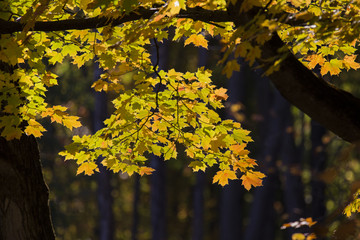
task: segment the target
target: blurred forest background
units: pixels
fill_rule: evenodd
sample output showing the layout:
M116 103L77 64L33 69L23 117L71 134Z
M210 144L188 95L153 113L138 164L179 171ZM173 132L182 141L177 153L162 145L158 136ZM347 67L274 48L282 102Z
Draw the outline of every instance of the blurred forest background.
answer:
M213 183L209 173L194 173L186 166L190 163L185 154L178 154L178 159L165 162L155 156L151 160L151 166L157 170L152 175L144 177L108 173L104 169L90 177L82 175L76 176L76 163L71 161L65 162L57 153L70 142L72 133L61 126L44 123L48 130L40 140L40 149L45 179L50 189L50 203L54 226L58 239L72 240L76 239L173 240L184 239L203 240L233 240L237 239L252 240L290 239L293 232L315 232L319 239L360 239L360 222L357 216L347 218L341 213L355 191L360 185L360 148L348 144L332 134L284 100L267 79L263 77L261 69L251 69L243 62L240 72L235 72L229 80L221 72L223 67L216 64L220 58L221 46L216 39L211 39L208 50L189 46L183 48L183 43L165 42L159 45L160 69L174 68L178 71L193 71L202 66L213 70L213 80L219 86L227 88L229 97L221 114L224 119L231 118L241 122L244 127L249 130L254 141L249 146L252 158L256 159L260 169L267 175L262 186L248 192L241 186L240 181L233 181L225 188ZM52 70L61 76L58 86L51 88L47 95L49 103L66 105L72 113L81 116L82 127L75 130L74 134L89 134L102 127L102 122L112 110L111 103L112 96L94 92L91 88L92 83L102 73L95 63L89 63L79 71L68 62L54 66ZM359 72L351 71L326 80L360 97ZM308 217L318 222L310 231L308 227L280 230L282 224ZM132 87L132 74L128 73L122 76L128 88ZM153 45L151 51L157 51ZM212 168L213 173L218 169Z

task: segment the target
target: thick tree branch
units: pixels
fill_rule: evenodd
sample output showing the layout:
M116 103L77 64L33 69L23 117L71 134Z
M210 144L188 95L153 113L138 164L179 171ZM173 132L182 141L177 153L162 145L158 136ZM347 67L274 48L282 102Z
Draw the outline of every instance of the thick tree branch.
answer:
M115 26L131 21L142 19L150 19L152 15L158 11L158 9L150 9L140 8L118 18L95 17L93 18L78 19L74 19L54 21L37 21L34 26L31 30L36 31L57 31L90 29L95 28L103 27L109 25ZM223 22L230 21L230 17L226 11L214 10L208 10L197 7L195 8L187 8L187 10L181 10L177 17L180 18L190 18L194 20L200 20L206 22ZM0 34L10 34L16 32L22 31L24 25L19 22L7 21L0 19Z
M283 96L290 102L319 123L345 140L351 142L355 142L360 141L360 99L355 97L349 93L333 86L321 78L318 77L301 63L289 51L287 57L281 64L280 70L275 72L270 75L271 80ZM285 45L275 33L271 40L266 43L262 48L262 58L268 58L273 57L279 54L278 50Z
M269 77L281 94L290 102L319 123L345 140L354 143L360 141L360 99L355 97L349 93L333 86L321 78L317 76L300 62L296 58L289 50L283 51L287 49L285 44L276 33L273 33L271 40L267 41L261 48L262 55L259 64L269 65L266 59L279 59L284 53L287 56L281 63L279 70L272 73ZM259 11L263 11L263 9L254 7L246 13L238 14L243 0L239 0L235 5L230 5L228 11L236 26L241 26L245 25L254 18Z

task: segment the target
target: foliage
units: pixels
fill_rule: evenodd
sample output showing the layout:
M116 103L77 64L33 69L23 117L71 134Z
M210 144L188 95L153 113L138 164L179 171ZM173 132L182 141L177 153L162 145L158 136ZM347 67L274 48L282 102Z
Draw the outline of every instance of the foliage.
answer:
M171 39L176 42L185 38L184 45L192 44L198 47L208 48L207 36L221 38L226 52L220 63L226 63L223 71L229 78L233 71L240 71L240 65L234 60L226 61L230 53L234 52L235 57L243 57L252 65L262 56L261 48L275 30L306 66L311 70L319 64L321 74L337 74L343 69L356 69L360 66L356 61L357 26L358 10L357 1L324 2L300 1L243 1L241 11L246 12L254 8L262 9L246 24L238 27L229 19L220 19L217 24L207 19L198 22L199 17L190 13L199 9L215 11L223 17L228 4L236 4L236 1L196 1L172 0L165 3L159 0L109 1L70 1L66 0L56 1L41 0L37 1L2 1L1 19L22 24L21 30L1 35L1 46L0 59L2 67L0 79L2 113L0 119L1 136L9 140L17 138L24 134L40 137L45 130L38 119L49 117L51 121L59 123L70 129L80 127L79 117L68 115L64 106L50 106L45 100L45 94L48 88L57 84L57 76L49 70L47 66L62 63L66 58L79 68L92 59L96 59L105 72L92 87L97 91L113 92L118 94L113 103L115 110L105 122L105 127L93 135L74 136L73 141L61 154L66 160L73 159L79 164L78 173L92 174L98 169L94 159L103 156L102 164L114 172L149 174L154 170L146 166L148 154L152 153L167 160L177 156L179 143L185 147L187 156L193 159L189 166L196 172L218 164L220 169L212 180L223 186L231 179L240 178L246 190L262 184L263 174L254 170L256 162L248 156L247 143L252 141L240 124L229 120L222 121L216 111L227 97L225 88L218 89L210 82L211 71L201 68L194 72L160 71L156 63L151 63L151 38L156 48L157 42L170 37L168 29L176 29ZM79 25L52 31L34 31L44 22L68 21L76 20ZM277 69L284 56L274 59L268 59L266 74L270 74ZM122 79L130 74L136 85L131 91L125 89ZM99 20L93 27L80 26L87 20Z
M303 219L305 218L300 218L299 221L292 222L283 224L281 228L281 229L292 228L298 229L304 226L311 227L317 223L315 220L314 222L310 216L310 218ZM309 240L316 239L316 235L313 233L295 233L293 234L292 235L292 240Z

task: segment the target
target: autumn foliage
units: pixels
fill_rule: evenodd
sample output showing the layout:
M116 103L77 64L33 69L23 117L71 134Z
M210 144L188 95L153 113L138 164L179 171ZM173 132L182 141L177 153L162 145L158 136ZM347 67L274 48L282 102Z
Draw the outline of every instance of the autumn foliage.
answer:
M240 64L235 60L242 56L252 67L262 56L262 47L276 32L302 63L310 69L320 68L320 75L337 75L343 70L356 69L360 67L356 60L357 34L352 29L353 20L359 9L356 1L293 1L243 1L239 11L246 12L259 8L258 12L248 24L239 26L226 12L229 5L238 1L200 1L170 0L165 4L161 0L103 1L82 0L78 1L41 1L14 1L2 2L1 24L9 20L14 26L14 32L2 26L0 59L2 66L0 75L1 103L0 130L2 136L8 140L17 139L23 134L41 137L45 130L39 121L45 117L72 130L81 126L79 117L69 115L65 106L51 106L46 101L46 90L57 84L57 76L48 70L49 65L61 64L66 59L79 68L89 61L97 61L104 72L92 86L97 91L113 92L116 96L112 101L114 111L104 123L105 127L93 135L73 136L73 142L60 153L67 160L74 160L79 166L77 174L92 175L98 168L95 159L102 157L102 165L114 172L137 173L141 175L151 174L153 170L148 165L148 154L160 155L165 160L176 159L180 145L184 146L186 154L192 160L189 166L195 171L204 171L209 167L216 166L220 168L213 178L213 182L225 186L229 180L240 179L247 190L262 185L263 174L255 169L257 165L246 148L248 143L252 141L248 131L242 128L241 124L232 120L222 120L217 112L227 98L226 90L215 86L211 80L212 72L201 67L196 72L178 72L174 69L162 70L150 58L152 54L157 61L159 57L153 50L162 40L182 41L184 45L208 48L208 39L215 37L221 39L224 54L219 63L223 65L223 74L230 77L234 71L240 71ZM286 55L286 51L274 59L268 59L261 66L267 75L277 71ZM134 80L134 88L126 89L123 82L125 76ZM52 30L52 22L63 23ZM331 28L340 30L327 34ZM215 15L205 15L212 11ZM331 17L331 24L326 20Z

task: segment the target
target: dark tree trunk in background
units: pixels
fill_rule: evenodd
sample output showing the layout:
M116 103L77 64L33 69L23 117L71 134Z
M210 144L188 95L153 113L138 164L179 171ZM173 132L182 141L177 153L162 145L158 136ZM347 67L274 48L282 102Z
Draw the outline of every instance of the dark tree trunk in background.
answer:
M0 240L51 240L55 238L50 216L50 212L48 203L49 199L49 192L43 178L38 147L36 140L33 136L29 136L23 135L20 140L7 141L0 136Z
M202 240L204 235L204 194L205 176L206 176L204 172L197 172L196 174L195 172L196 178L196 183L194 187L193 209L192 236L192 240ZM198 63L198 67L206 66L207 61L208 57L208 51L204 48L199 48Z
M318 227L321 223L326 213L325 198L325 191L326 185L324 181L319 178L320 174L324 171L326 167L327 157L325 149L326 145L323 141L323 138L327 131L323 126L314 121L311 121L311 141L312 143L310 163L312 173L311 178L312 195L311 210L311 217L315 220L313 221L318 221ZM320 234L317 234L320 240L325 238L321 238Z
M242 211L243 191L243 186L241 185L241 181L230 181L228 185L223 188L221 193L220 208L220 240L232 240L237 239L241 236L242 232L242 219L243 215ZM229 104L244 103L245 97L245 83L246 81L243 69L241 72L234 72L228 83L228 96L229 94L228 102ZM226 118L234 118L229 111Z
M165 164L163 158L152 155L150 158L150 167L156 170L151 174L151 214L152 236L152 240L166 240L166 194L165 187L166 189L165 178ZM152 45L152 53L151 60L154 65L158 64L159 70L166 70L167 66L168 54L168 44L166 40L162 43L157 43ZM161 91L161 85L160 88Z
M192 226L193 226L192 236L192 240L202 240L204 235L204 191L205 177L205 173L203 172L197 172L196 175L196 183L194 189L193 210L193 215L194 213Z
M276 221L277 215L274 206L275 201L280 188L279 175L276 162L278 160L281 147L283 134L285 130L285 121L283 116L287 108L287 104L277 91L274 90L274 95L271 94L271 88L266 79L258 77L257 80L257 87L259 116L258 117L261 122L262 127L259 134L263 139L261 149L262 151L257 159L259 165L261 170L266 176L263 182L263 186L255 189L253 199L253 203L250 212L249 224L246 228L245 236L244 240L270 240L275 239L276 227L277 229Z
M112 190L110 179L110 174L102 164L98 164L100 173L96 174L97 178L98 187L97 194L99 214L99 240L110 240L114 239L114 219L112 207L113 205L113 198L111 194ZM95 96L94 119L94 132L104 127L103 121L107 118L107 98L106 93L102 91L103 92L95 92ZM94 81L98 80L102 71L99 67L98 63L94 63ZM100 163L101 159L98 160Z
M282 162L286 169L285 173L284 192L284 200L286 213L288 217L287 221L291 222L298 221L301 217L305 217L305 207L303 186L302 179L302 170L301 163L303 154L303 150L302 145L296 148L294 136L293 119L292 114L290 110L290 104L284 100L287 106L283 116L286 120L286 130L283 135L282 158ZM290 228L287 231L289 235L299 231L298 229Z
M141 176L137 175L133 177L135 178L134 190L133 210L133 220L131 232L131 239L133 240L137 240L138 238L138 231L139 217L139 213L138 208L140 196L140 177Z
M150 166L155 170L151 176L151 214L152 236L152 240L166 240L166 200L165 193L166 195L165 186L165 167L163 158L155 156L151 156Z

